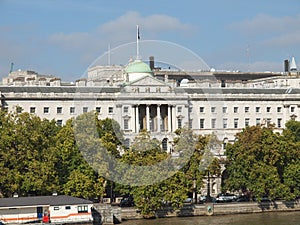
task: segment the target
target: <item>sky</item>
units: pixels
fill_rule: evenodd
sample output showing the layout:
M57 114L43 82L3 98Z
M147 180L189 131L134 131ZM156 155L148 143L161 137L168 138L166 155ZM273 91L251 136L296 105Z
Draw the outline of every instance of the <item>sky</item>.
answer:
M98 64L127 64L129 59L135 55L136 48L137 26L139 24L140 41L139 46L141 57L146 60L151 55L163 62L175 65L182 69L197 69L201 70L204 64L217 70L244 71L266 71L283 72L283 61L294 56L298 67L300 60L300 0L205 0L153 0L149 1L135 0L6 0L0 0L0 78L7 76L11 68L11 63L15 63L13 69L32 70L42 74L52 75L60 77L65 81L73 81L82 77L88 67ZM183 63L195 66L185 68ZM107 56L108 48L110 49L109 60ZM116 56L125 55L121 59ZM201 62L195 62L195 58Z

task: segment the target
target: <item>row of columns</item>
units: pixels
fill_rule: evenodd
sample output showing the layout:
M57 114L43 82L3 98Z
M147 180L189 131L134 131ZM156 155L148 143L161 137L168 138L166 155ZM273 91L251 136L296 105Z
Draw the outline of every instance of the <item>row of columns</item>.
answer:
M172 120L175 115L172 112L172 105L168 105L167 112L167 129L165 129L166 131L171 132L172 132ZM156 108L156 132L161 132L161 119L162 121L161 114L161 106L163 105L158 104ZM133 108L135 108L135 131L137 134L140 130L140 114L139 107L141 107L144 105L137 105ZM150 128L150 106L148 103L146 106L145 104L146 110L146 128L149 132Z

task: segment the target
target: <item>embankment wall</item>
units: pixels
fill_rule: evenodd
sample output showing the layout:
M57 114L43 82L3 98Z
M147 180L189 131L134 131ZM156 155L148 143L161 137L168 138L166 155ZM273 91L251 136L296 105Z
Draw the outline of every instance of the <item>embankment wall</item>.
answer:
M259 202L231 203L216 203L189 205L185 205L182 209L178 210L174 210L170 207L167 207L157 212L157 217L165 217L188 216L194 216L217 215L233 214L250 213L275 212L291 211L300 211L300 201L299 200L295 201L275 201L265 202L257 203ZM140 219L144 218L136 208L121 208L121 216L122 220Z

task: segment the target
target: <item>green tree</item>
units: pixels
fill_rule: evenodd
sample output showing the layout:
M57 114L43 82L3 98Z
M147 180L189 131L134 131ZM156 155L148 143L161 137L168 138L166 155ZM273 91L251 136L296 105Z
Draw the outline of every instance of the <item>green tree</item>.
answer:
M121 160L126 163L132 165L131 170L133 171L127 171L126 178L131 181L133 185L128 185L118 186L118 189L124 194L129 194L134 198L134 202L137 208L140 209L142 214L146 217L151 217L155 216L156 212L164 206L166 202L175 207L180 207L188 191L188 185L186 182L185 176L183 172L174 173L172 177L167 171L164 162L169 162L168 159L169 155L161 149L160 144L156 139L151 139L150 134L146 131L141 131L139 135L134 140L130 148L122 156ZM157 165L160 169L153 171L150 169L152 165ZM139 184L145 184L143 185L134 185L139 178ZM161 167L158 163L162 163Z
M195 136L191 130L184 128L176 131L175 146L173 154L176 155L176 160L172 161L172 156L163 151L162 150L158 141L150 138L150 134L143 130L135 139L130 149L122 156L122 160L133 165L142 166L148 166L162 162L163 165L160 171L155 173L151 170L147 171L143 171L143 176L139 177L139 178L129 175L127 179L132 179L133 184L135 179L142 179L149 185L135 186L123 186L123 193L132 195L136 206L146 218L155 216L156 212L167 204L173 206L173 209L178 209L183 206L183 202L187 197L189 192L193 191L193 184L195 179L199 187L201 187L203 183L203 174L199 169L205 150L210 142L211 137L207 136ZM157 177L164 178L156 182ZM216 168L208 164L210 166L216 171ZM171 168L172 172L166 171ZM149 180L154 182L149 184Z
M9 113L1 112L1 123L2 127L1 132L1 158L3 170L7 173L7 177L2 180L6 183L1 185L1 192L6 196L11 196L13 192L17 192L21 195L30 194L36 194L38 195L51 193L58 185L58 180L55 171L55 167L53 159L55 157L49 149L52 147L55 134L59 128L56 125L55 121L42 120L37 116L26 113Z
M284 179L284 183L289 189L289 195L285 198L288 200L290 200L295 199L295 198L300 196L300 165L299 160L296 164L296 162L292 164L287 165L287 166L284 171L283 177Z
M285 145L283 149L285 154L283 166L283 177L284 183L287 187L289 191L286 199L290 200L300 196L300 121L291 120L286 123L286 127L283 132L283 138Z
M241 133L236 134L237 140L234 144L227 145L226 152L227 159L226 168L228 177L224 180L226 190L233 190L237 191L241 190L250 193L251 196L255 195L258 200L261 200L264 195L268 195L270 199L283 198L290 198L290 194L283 182L284 176L284 172L288 162L289 164L287 144L286 140L278 133L274 133L272 128L268 128L259 126L246 127Z

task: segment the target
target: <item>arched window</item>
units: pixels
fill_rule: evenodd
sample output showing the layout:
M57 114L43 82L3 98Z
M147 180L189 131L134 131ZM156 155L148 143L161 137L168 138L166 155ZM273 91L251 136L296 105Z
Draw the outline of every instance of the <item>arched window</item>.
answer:
M168 139L166 138L165 137L162 141L162 149L166 151L167 151L168 147Z
M212 194L216 194L217 192L217 185L218 184L214 183L212 185Z

